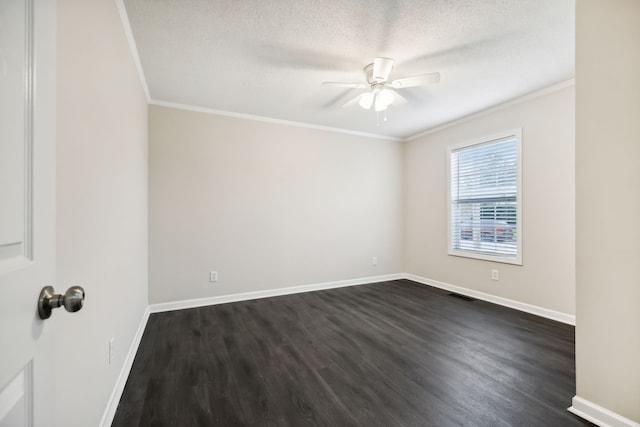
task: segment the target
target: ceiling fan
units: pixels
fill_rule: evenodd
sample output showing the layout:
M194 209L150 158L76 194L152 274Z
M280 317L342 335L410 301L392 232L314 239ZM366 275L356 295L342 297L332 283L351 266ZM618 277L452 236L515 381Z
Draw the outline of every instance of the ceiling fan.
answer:
M436 72L403 78L389 81L389 77L393 68L394 63L393 59L382 57L376 57L373 63L369 64L362 69L367 83L322 82L322 86L347 88L368 89L368 91L352 99L343 105L343 107L349 107L357 102L363 108L368 110L373 106L376 111L385 111L394 101L394 99L405 103L408 101L398 93L396 89L401 89L440 82L440 74Z

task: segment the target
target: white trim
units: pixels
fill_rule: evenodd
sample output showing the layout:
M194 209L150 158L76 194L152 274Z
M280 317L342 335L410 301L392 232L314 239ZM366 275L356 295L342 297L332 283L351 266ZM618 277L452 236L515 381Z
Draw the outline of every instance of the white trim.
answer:
M640 427L640 424L607 409L592 402L575 395L572 400L572 406L567 410L570 412L601 427Z
M423 284L435 287L471 297L514 309L575 326L575 317L576 316L552 310L497 296L435 280L426 278L412 274L404 273L404 278Z
M468 141L447 145L447 229L448 255L470 258L517 265L523 265L523 256L522 252L523 244L522 221L523 213L522 205L523 195L523 164L522 160L523 142L523 131L521 127ZM498 141L515 137L517 144L516 206L517 218L516 231L517 241L517 250L516 257L493 255L481 252L474 252L470 250L458 249L454 248L452 240L451 195L452 187L451 157L453 152L465 148L491 144Z
M321 290L404 279L403 273L377 276L316 284L291 287L262 291L250 292L206 298L179 301L166 303L152 304L146 308L132 342L118 378L111 394L99 425L101 427L109 427L112 423L129 375L144 332L151 313L163 312L191 308L263 298Z
M204 298L163 303L151 304L149 307L151 313L163 312L228 303L280 296L299 293L330 289L396 280L403 279L404 274L392 274L385 275L331 282L274 289L260 291L248 292Z
M411 141L433 133L435 133L450 127L459 125L465 122L479 118L489 114L527 101L552 93L559 91L568 87L575 86L575 78L573 78L562 82L518 97L470 114L443 124L439 125L403 139L403 141Z
M244 301L307 292L396 280L404 279L446 290L514 309L575 326L575 316L568 314L489 294L408 273L398 273L378 276L323 283L249 292L195 299L152 304L147 308L150 313L162 312Z
M135 66L136 67L147 103L151 101L148 85L146 79L137 48L137 46L132 31L126 8L124 4L124 0L114 0L122 22L123 28Z
M449 249L447 255L459 257L464 258L468 258L494 262L499 263L515 265L522 266L523 264L520 255L516 258L502 257L502 256L486 254L481 252L475 252L462 250L452 249L451 247L451 243L449 243ZM451 234L450 230L448 234ZM519 249L519 253L521 252Z
M119 403L132 367L137 352L150 315L150 308L148 305L144 312L126 357L115 385L111 394L99 425L101 427L109 427L112 423Z
M345 134L356 136L393 141L400 142L404 139L362 132L333 127L286 120L234 112L213 109L188 105L165 101L151 99L148 104L164 107L210 114L223 116L257 121L275 124L285 125Z
M122 22L123 28L141 83L148 104L185 110L265 122L313 129L378 139L403 142L413 140L442 130L511 106L570 87L575 85L575 77L548 87L518 97L473 113L407 137L394 137L351 130L307 123L227 111L194 106L166 101L152 99L149 90L137 47L128 16L123 0L114 0Z
M575 316L503 298L407 273L392 274L298 286L204 298L162 303L152 304L147 307L143 315L123 365L100 422L99 427L109 427L113 421L117 408L129 375L150 314L155 313L207 306L294 294L396 280L407 279L418 283L443 289L511 308L572 325L575 325ZM635 424L627 424L632 427L640 427ZM574 398L574 408L576 405L576 398ZM611 427L618 427L617 423Z

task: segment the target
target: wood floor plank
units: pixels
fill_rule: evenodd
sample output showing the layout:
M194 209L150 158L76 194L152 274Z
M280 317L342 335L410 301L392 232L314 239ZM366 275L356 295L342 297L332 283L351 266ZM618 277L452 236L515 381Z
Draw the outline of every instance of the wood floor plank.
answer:
M481 301L459 299L445 291L403 280L256 300L151 315L112 426L438 426L579 426L592 425L565 411L575 393L574 327Z

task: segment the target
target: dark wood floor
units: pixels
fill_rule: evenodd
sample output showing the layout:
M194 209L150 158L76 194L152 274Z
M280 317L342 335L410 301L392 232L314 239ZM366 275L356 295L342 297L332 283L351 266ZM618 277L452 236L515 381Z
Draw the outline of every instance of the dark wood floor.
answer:
M436 426L574 426L591 425L566 411L575 392L574 327L477 300L471 301L452 296L448 292L401 280L156 314L151 315L112 426Z

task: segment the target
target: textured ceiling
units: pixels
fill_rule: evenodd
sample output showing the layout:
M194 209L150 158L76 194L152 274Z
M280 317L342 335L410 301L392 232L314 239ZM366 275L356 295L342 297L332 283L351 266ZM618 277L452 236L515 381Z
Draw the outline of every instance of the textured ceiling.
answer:
M124 0L151 99L223 111L305 123L399 138L406 138L426 130L523 95L571 79L574 75L574 0L270 0ZM388 121L377 123L376 112L354 105L345 109L340 106L363 91L320 86L323 81L364 82L362 68L378 56L393 58L395 63L391 79L437 71L441 73L441 82L430 86L401 89L400 93L410 101L407 105L391 105L387 112Z

